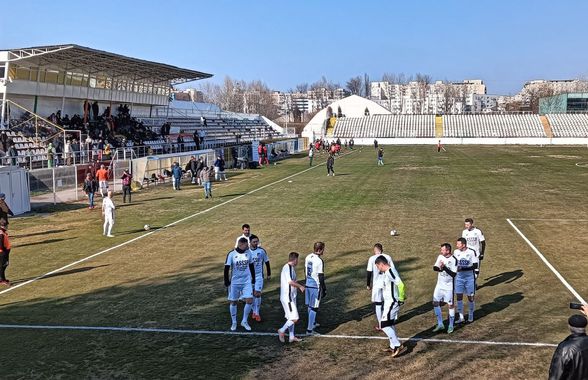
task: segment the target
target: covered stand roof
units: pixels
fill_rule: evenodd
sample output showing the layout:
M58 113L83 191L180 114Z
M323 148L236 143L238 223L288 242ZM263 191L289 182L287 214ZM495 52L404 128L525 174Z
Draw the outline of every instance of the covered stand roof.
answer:
M143 83L147 82L156 84L161 83L168 83L173 85L211 77L212 74L181 68L174 66L125 56L73 44L8 49L8 62L22 61L23 65L29 64L36 66L55 66L73 71L80 70L91 75L102 74L113 77L126 77Z

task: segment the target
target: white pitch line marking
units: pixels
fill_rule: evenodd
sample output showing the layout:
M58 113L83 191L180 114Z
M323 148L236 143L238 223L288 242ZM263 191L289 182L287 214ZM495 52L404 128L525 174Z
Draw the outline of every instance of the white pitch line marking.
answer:
M106 249L66 265L29 280L10 287L4 290L0 291L0 295L9 292L13 291L21 287L32 283L86 261L144 238L162 230L200 215L204 214L227 204L235 201L264 189L268 187L284 181L326 164L326 162L323 162L294 174L267 184L244 194L228 200L204 210L198 212L185 217L168 224L158 229L148 232L112 247ZM353 153L352 151L340 156L343 157Z
M552 219L546 218L510 218L510 220L525 221L540 221L561 222L588 222L588 219L570 219L556 218Z
M44 325L22 325L0 324L0 329L4 329L47 330L91 331L124 332L147 333L187 334L188 335L217 335L240 336L249 336L254 337L258 336L277 337L278 334L266 332L237 332L214 330L198 330L184 329L124 327L92 326L72 326ZM537 342L512 342L468 340L442 339L411 337L413 338L400 338L401 341L407 341L433 343L443 343L460 344L483 345L518 346L523 347L557 347L557 344ZM349 339L388 340L388 337L378 336L338 335L329 335L325 334L313 336L317 338L342 339Z
M587 303L571 285L567 281L553 266L544 256L529 240L518 228L511 220L507 218L506 220L531 248L545 264L556 276L562 283L576 298L579 301L583 304Z

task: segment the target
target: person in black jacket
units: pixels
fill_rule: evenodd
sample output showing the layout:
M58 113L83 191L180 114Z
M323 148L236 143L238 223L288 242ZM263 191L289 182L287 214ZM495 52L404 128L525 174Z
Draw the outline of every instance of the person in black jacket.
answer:
M91 173L88 173L84 182L83 186L83 190L88 197L89 201L89 209L93 209L95 208L94 201L94 195L95 193L98 189L98 185L96 181L93 177Z
M568 320L569 327L571 334L563 341L558 346L553 356L549 372L549 380L557 380L562 379L577 380L588 379L588 338L586 335L586 327L588 323L586 317L579 315L573 315Z
M334 167L334 155L331 153L328 158L326 164L327 166L328 176L335 176Z
M8 226L9 222L8 221L8 215L12 216L14 215L10 208L5 201L5 195L4 193L0 193L0 221L4 220L6 222L6 226Z

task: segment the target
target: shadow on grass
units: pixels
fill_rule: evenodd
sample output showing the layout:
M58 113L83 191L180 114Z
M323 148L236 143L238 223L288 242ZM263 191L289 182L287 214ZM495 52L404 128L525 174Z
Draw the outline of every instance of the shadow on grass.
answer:
M75 239L76 238L73 237L69 238L65 238L51 239L37 242L22 244L15 244L14 247L17 248L29 246L37 245L54 243L63 241Z
M83 209L87 209L88 206L87 203L59 203L55 205L51 203L31 203L31 208L32 212L39 213L45 213L64 212L78 210Z
M485 283L479 286L478 290L485 287L490 287L498 285L503 283L506 284L512 283L523 276L523 271L520 269L508 272L504 272L491 277L485 279Z
M163 228L163 226L150 226L150 228L151 229L147 230L144 228L140 228L132 230L122 232L118 232L117 235L127 235L139 233L144 232L152 231L157 230Z
M97 268L110 266L109 265L111 264L106 264L102 265L85 267L78 268L64 271L51 274L44 277L42 278L44 279L57 277L74 274L86 272ZM29 278L20 279L12 281L10 282L14 285L28 281L36 278L38 277L31 277Z
M36 236L41 235L45 235L59 233L69 231L66 229L60 229L56 230L52 230L39 232L26 234L20 235L12 235L12 238L22 238Z

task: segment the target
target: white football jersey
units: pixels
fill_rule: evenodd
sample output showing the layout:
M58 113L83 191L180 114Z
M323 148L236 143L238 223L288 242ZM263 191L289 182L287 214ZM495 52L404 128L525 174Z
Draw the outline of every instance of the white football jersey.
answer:
M486 240L481 230L477 228L473 228L472 230L464 229L462 233L462 237L466 239L468 248L471 248L475 250L478 255L480 252L481 242Z
M398 273L393 265L390 269L383 273L382 286L382 291L384 302L384 307L386 310L386 306L392 305L394 302L398 301L399 295L398 284L402 282Z
M291 285L290 286L290 281L296 281L297 279L296 275L295 268L287 263L283 267L281 273L280 279L281 283L280 292L280 301L285 302L296 302L297 288Z
M440 267L441 263L450 270L455 273L457 273L458 261L453 255L448 258L442 255L439 255L434 265L435 267ZM443 270L440 272L438 272L438 279L436 287L440 289L452 290L454 278Z
M382 283L383 275L377 268L375 264L377 257L381 255L385 257L389 264L393 267L392 258L388 255L384 253L378 255L373 255L368 259L367 268L366 270L369 272L372 272L372 301L375 301L381 297L376 297L381 291L383 285Z
M319 278L319 274L323 273L324 266L322 258L318 255L314 253L310 253L305 259L306 279L306 286L310 288L319 288L320 282Z
M457 264L458 268L464 268L471 267L475 263L480 263L477 256L477 252L475 250L468 247L464 251L457 249L454 251L453 255L457 260ZM471 274L473 277L473 271L469 272L458 272L458 276L462 277L463 276L467 276Z

